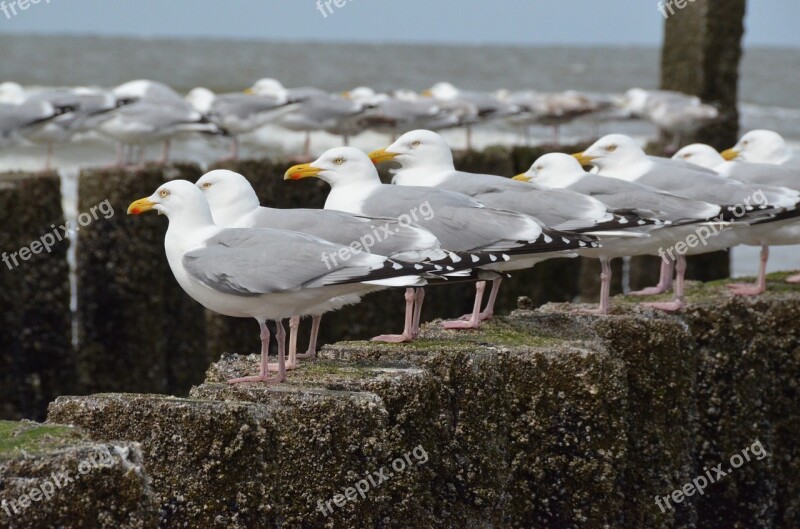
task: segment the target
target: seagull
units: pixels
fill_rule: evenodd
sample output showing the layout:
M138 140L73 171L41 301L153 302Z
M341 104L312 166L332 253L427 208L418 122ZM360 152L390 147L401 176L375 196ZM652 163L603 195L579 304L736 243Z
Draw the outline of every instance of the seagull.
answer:
M496 119L502 119L519 114L522 110L519 106L502 101L494 95L482 92L462 90L447 82L439 82L423 92L423 96L431 97L443 105L449 105L461 114L460 121L465 125L467 134L466 142L467 150L472 150L472 124L481 123Z
M125 160L123 154L124 146L139 146L138 158L141 162L144 145L157 142L163 142L163 151L158 163L166 163L169 158L171 140L181 134L194 132L217 135L227 135L226 131L195 110L182 98L169 87L160 83L144 80L127 82L111 90L117 100L127 104L106 114L106 118L95 126L96 131L118 142L121 146L117 162L121 166Z
M444 267L458 268L454 259L462 260L450 252L443 251L437 237L423 228L394 219L366 217L332 210L304 209L277 209L260 206L259 200L251 185L243 175L227 170L214 170L202 176L196 184L203 192L209 203L215 223L221 226L234 228L268 228L295 231L312 235L343 246L358 245L361 251L383 255L405 263L431 263ZM310 312L312 316L312 329L308 352L301 355L296 354L296 333L300 317L290 319L290 344L289 351L290 363L296 358L314 358L321 317L323 313L339 307L342 302L354 302L348 299L332 300ZM373 338L374 341L400 342L413 340L418 333L423 289L410 289L406 293L407 297L413 296L414 308L401 335L383 335ZM337 256L331 254L322 256L324 262L336 260Z
M228 316L256 318L261 331L261 362L259 375L232 379L229 383L255 382L278 383L286 380L285 335L282 320L305 312L334 298L345 296L360 296L383 287L423 286L426 281L419 275L422 265L408 265L374 254L353 254L349 260L328 268L318 256L347 249L314 236L283 230L234 228L215 226L208 203L199 188L186 180L174 180L160 186L151 196L132 202L127 213L137 215L153 209L169 218L169 225L165 238L165 248L168 262L177 281L187 294L209 310ZM277 376L269 377L268 353L270 336L265 320L275 320L277 331L278 355Z
M661 90L647 90L639 88L631 88L625 95L619 104L633 117L638 117L650 121L660 129L666 131L673 136L672 150L676 150L681 143L681 138L716 120L719 116L719 110L714 106L702 103L701 98L675 91Z
M790 190L800 190L800 171L791 169L785 166L760 163L752 163L741 161L728 161L713 147L703 144L694 144L685 147L675 154L674 158L690 162L714 171L726 177L749 184L767 186L781 186ZM754 285L736 283L728 286L735 294L753 296L763 293L766 289L766 272L770 246L800 244L800 223L797 218L799 210L793 209L780 216L780 220L752 226L749 240L745 244L761 246L761 255L758 279ZM794 276L786 280L792 282ZM796 282L800 282L799 276Z
M325 209L344 211L359 215L400 217L410 215L424 204L434 213L418 220L418 224L433 233L447 250L466 252L501 252L511 258L480 268L497 272L528 268L538 261L554 257L576 256L576 250L598 247L597 238L542 228L534 218L514 212L493 209L466 195L428 187L399 186L381 183L377 170L368 156L357 149L344 147L329 150L314 162L291 167L285 174L285 180L295 180L308 177L317 177L330 184L331 190L326 200ZM485 283L479 281L473 310L469 319L445 322L444 327L450 329L472 329L480 327L481 317L480 310ZM489 301L489 307L494 305L498 289L493 288Z
M239 93L214 94L211 90L203 87L196 87L187 94L186 101L197 111L201 113L221 128L229 132L232 138L231 152L228 159L233 160L238 159L239 149L239 135L251 132L269 123L277 120L280 116L296 107L286 96L250 95Z
M77 87L48 90L34 94L28 100L32 102L37 101L47 102L59 110L60 114L53 119L47 120L29 128L22 133L25 139L35 144L43 144L47 146L45 170L51 169L54 145L68 143L76 134L90 130L97 124L104 119L106 114L124 105L126 101L118 101L111 92L103 89L91 87Z
M585 151L574 155L583 166L593 165L598 168L598 174L651 186L689 199L705 201L723 206L724 215L721 220L734 222L737 229L723 230L711 238L679 255L675 258L677 269L677 282L673 301L655 306L667 311L677 311L684 307L684 279L686 267L686 254L705 253L728 248L742 243L747 235L748 223L762 220L787 208L794 209L796 200L784 190L747 185L733 180L727 179L710 170L695 166L684 161L648 156L632 138L617 133L601 138ZM663 266L659 287L669 283L663 276Z
M249 94L279 96L283 95L291 100L299 102L296 108L280 117L277 124L286 129L306 133L303 156L308 157L310 153L310 133L323 130L332 134L343 135L345 144L349 143L349 136L361 131L360 127L353 125L352 118L365 110L365 105L338 95L332 95L315 88L305 88L287 89L277 80L266 78L258 81L250 88L244 91Z
M463 172L455 170L451 148L444 139L433 131L419 130L405 134L387 148L369 153L374 163L391 160L397 161L402 167L394 173L394 183L403 186L427 186L464 194L490 207L518 212L535 218L549 228L593 235L599 237L603 248L583 250L580 255L600 258L604 270L611 258L630 255L644 244L650 249L654 244L646 241L649 231L664 224L659 220L644 217L630 211L617 213L597 199L568 190L544 188L535 184L528 184L499 176ZM599 312L608 313L607 299L603 300ZM487 307L483 314L488 317L492 315L492 307ZM499 280L492 286L499 289Z
M800 154L793 152L780 134L769 130L754 130L745 134L734 147L721 153L726 160L738 160L753 163L760 163L777 165L796 170L800 170Z

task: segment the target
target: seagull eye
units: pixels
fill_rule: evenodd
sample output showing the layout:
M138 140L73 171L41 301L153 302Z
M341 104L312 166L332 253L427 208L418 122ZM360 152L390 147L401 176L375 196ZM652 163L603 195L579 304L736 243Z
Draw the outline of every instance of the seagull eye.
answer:
M743 146L747 146L749 144L749 140L746 140L742 142L742 144Z
M617 150L617 145L609 145L606 149L607 152L613 152Z
M204 183L202 187L205 189L207 189L211 187L213 185L210 183Z
M171 193L167 190L161 190L159 193L160 197L162 198L166 198Z
M537 171L541 171L545 168L543 166L539 166L534 169Z
M343 157L339 157L335 159L334 158L333 163L335 165L340 166L344 164L345 160Z
M420 145L422 143L418 140L416 140L411 143L412 148L413 147L416 147Z

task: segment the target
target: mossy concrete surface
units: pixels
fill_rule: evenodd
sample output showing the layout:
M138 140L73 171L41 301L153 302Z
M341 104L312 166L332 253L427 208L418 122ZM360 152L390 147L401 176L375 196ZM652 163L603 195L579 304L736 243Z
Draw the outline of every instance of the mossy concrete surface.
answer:
M613 315L603 318L576 312L577 306L551 304L535 310L524 307L473 332L442 331L437 321L425 327L419 341L403 346L350 341L325 347L318 360L304 362L285 384L269 387L258 384L229 386L226 379L257 372L257 356L227 355L209 369L205 383L193 389L188 400L141 394L59 398L50 408L50 422L80 425L96 443L120 439L141 443L144 467L152 479L152 490L161 511L161 527L425 528L429 527L576 528L788 528L800 525L800 459L797 454L800 354L800 339L795 324L800 311L800 288L780 285L780 276L769 277L775 291L756 299L732 298L724 283L689 284L690 307L678 315L662 314L617 296ZM669 496L720 463L730 470L730 457L759 442L769 456L751 460L672 508L660 509L654 498ZM390 471L391 478L339 507L331 500L382 467ZM413 459L403 472L393 471L390 464L421 446L426 462ZM331 511L320 507L331 501Z
M68 426L43 425L24 421L20 423L0 421L0 527L12 529L74 528L141 529L156 527L158 522L158 508L142 467L142 457L137 445L126 442L100 443L90 441L80 430Z

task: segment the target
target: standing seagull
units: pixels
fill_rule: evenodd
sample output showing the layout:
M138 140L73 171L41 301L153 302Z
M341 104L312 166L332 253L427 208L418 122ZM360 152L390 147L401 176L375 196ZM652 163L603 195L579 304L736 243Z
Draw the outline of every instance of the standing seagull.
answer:
M167 215L170 223L165 237L165 249L170 268L181 287L194 299L208 309L227 316L256 318L261 331L261 362L259 375L232 379L229 383L252 382L280 383L286 380L285 335L282 320L304 312L333 298L352 295L360 296L383 287L420 286L426 283L419 275L420 265L408 266L378 255L365 253L354 255L348 261L329 268L319 259L320 255L341 250L346 248L312 236L290 231L262 229L228 229L215 225L209 206L201 191L192 182L176 180L162 185L149 197L135 201L128 207L128 214L140 214L150 210ZM274 320L277 328L278 354L278 376L269 377L268 353L270 336L265 320Z
M783 166L770 164L726 161L724 157L711 146L702 144L692 144L681 149L674 157L713 170L722 175L748 184L767 186L782 186L788 189L797 191L800 187L800 171ZM766 273L770 246L791 245L800 244L800 219L797 218L800 211L796 208L781 215L780 220L752 226L750 238L745 244L762 247L758 278L754 285L738 283L727 285L735 294L751 296L762 294L766 289ZM794 276L787 279L791 283Z
M493 209L463 194L425 187L398 186L381 183L378 173L369 157L359 150L345 147L329 150L314 162L291 167L285 174L285 179L294 180L309 177L318 177L330 184L331 188L324 208L362 215L400 217L417 210L425 203L434 214L418 221L421 226L436 235L443 247L451 251L474 252L504 252L511 259L479 268L500 272L528 268L537 262L554 257L575 256L578 250L597 246L596 238L542 228L535 219L518 213ZM445 322L444 327L450 329L473 329L480 326L484 282L479 282L470 319ZM497 293L494 288L491 295L495 298ZM478 257L473 255L472 260L478 262ZM494 298L488 302L493 307Z

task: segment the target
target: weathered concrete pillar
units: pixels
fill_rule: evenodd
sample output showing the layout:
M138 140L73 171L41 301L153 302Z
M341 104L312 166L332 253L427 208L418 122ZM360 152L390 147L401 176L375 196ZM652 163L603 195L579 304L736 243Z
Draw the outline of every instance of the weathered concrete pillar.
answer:
M662 51L661 87L699 96L703 101L715 105L720 109L721 115L717 122L702 129L692 138L685 138L683 143L703 142L720 149L733 145L737 140L739 115L737 107L739 68L742 51L741 43L744 30L745 0L672 0L669 4L674 12L668 18L665 25L665 36ZM677 7L685 3L683 8Z
M169 269L164 250L164 237L168 219L151 213L130 218L126 214L127 206L134 200L151 194L166 180L181 178L195 181L201 172L196 165L175 165L164 168L152 166L140 171L109 169L86 170L80 175L78 211L84 212L106 201L113 209L113 216L102 217L81 229L77 253L80 380L86 391L144 391L181 394L200 381L210 361L205 344L204 309L180 288Z
M69 275L66 257L69 242L64 239L60 226L64 224L59 179L56 174L38 175L17 173L0 175L0 250L4 260L0 262L0 418L42 418L49 401L62 393L75 391L75 356L71 343L71 328Z

